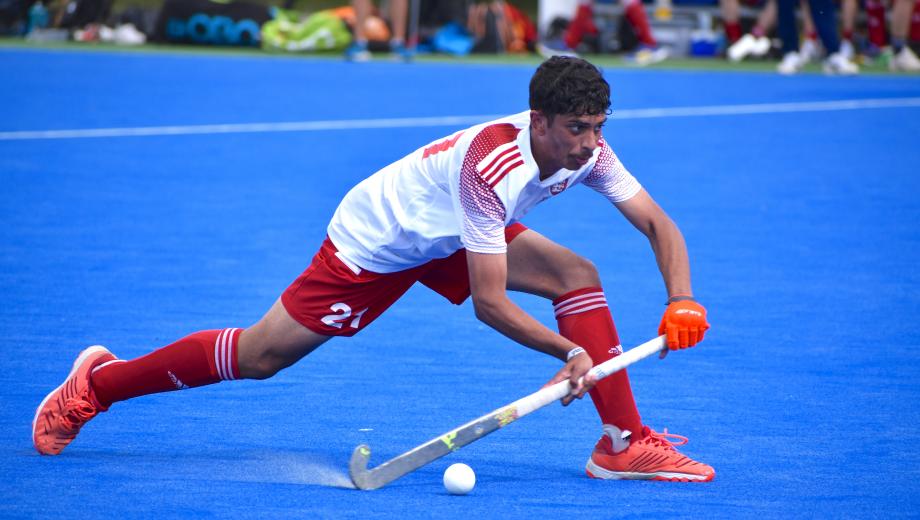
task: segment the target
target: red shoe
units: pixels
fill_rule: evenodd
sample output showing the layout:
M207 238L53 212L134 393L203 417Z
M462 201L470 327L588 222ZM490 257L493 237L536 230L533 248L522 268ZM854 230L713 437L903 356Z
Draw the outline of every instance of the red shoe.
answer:
M715 473L712 467L695 461L677 452L674 446L686 444L687 438L667 433L666 428L663 434L655 432L645 425L642 430L643 438L619 452L614 451L611 435L620 431L614 427L604 425L605 433L598 442L586 466L589 477L601 479L623 479L690 482L708 482L713 480ZM681 443L672 443L667 437L682 439ZM618 445L624 441L618 440Z
M35 447L42 455L57 455L71 442L75 439L83 425L99 413L107 410L96 403L91 394L90 377L94 367L118 359L102 346L94 346L83 351L74 363L73 368L65 382L46 397L39 406L32 424L32 439Z

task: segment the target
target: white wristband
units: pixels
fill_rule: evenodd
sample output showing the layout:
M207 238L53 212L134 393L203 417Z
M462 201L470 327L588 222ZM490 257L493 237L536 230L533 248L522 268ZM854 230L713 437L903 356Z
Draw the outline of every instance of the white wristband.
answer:
M571 360L573 357L581 353L585 352L585 349L581 347L577 347L568 352L567 357L567 361Z

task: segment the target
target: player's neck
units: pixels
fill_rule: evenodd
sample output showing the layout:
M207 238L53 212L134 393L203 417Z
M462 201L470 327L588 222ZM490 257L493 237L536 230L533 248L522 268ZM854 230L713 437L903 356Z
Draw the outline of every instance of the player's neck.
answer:
M532 131L530 136L531 144L531 153L538 167L540 180L543 181L554 175L558 171L562 168L552 157L549 153L546 152L545 148L541 143L540 136Z

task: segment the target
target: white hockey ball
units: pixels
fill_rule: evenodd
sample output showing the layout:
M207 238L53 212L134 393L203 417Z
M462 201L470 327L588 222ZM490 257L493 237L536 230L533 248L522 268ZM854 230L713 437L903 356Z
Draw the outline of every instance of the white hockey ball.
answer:
M475 475L472 469L466 465L461 463L457 463L452 465L445 471L443 480L445 488L452 494L457 495L464 495L473 489L475 482Z

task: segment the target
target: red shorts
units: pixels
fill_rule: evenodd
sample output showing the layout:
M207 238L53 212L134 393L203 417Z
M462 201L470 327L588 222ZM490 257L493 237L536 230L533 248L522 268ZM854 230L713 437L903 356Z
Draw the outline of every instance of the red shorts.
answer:
M447 258L432 260L425 264L399 272L381 274L364 270L358 275L335 254L339 251L327 237L310 265L283 293L281 301L290 316L315 333L328 336L352 336L372 322L394 303L417 281L440 294L456 305L463 303L471 294L465 249L458 250ZM524 225L517 223L505 228L506 243L510 243L516 236L527 229Z

